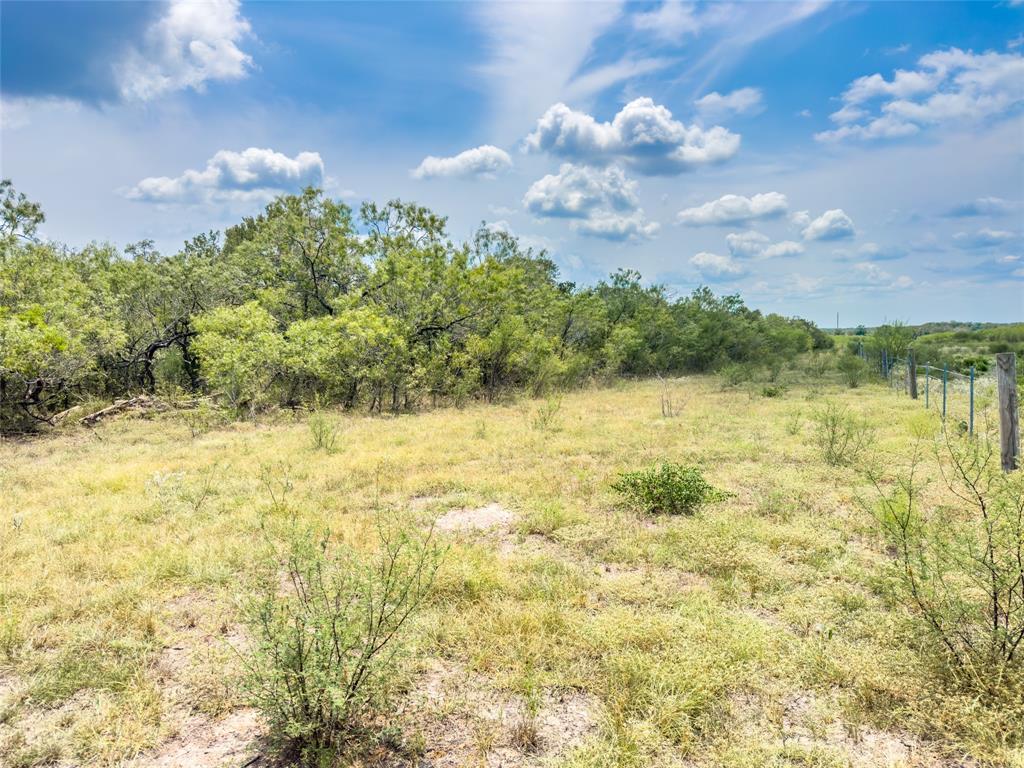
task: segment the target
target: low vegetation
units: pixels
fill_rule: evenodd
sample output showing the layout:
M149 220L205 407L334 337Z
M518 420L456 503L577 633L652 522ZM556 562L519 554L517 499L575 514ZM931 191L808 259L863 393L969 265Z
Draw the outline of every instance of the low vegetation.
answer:
M310 413L273 410L246 421L197 418L197 409L132 412L48 437L0 442L0 764L117 766L242 764L273 750L336 766L401 764L609 766L1024 766L1024 688L1020 663L1020 481L994 471L986 420L979 414L975 440L943 435L938 415L871 382L851 390L834 370L821 377L804 366L780 371L781 396L763 399L758 382L728 388L716 377L617 382L562 394L555 429L536 426L546 398L378 418L321 409L312 414L344 424L343 448L328 452L311 440ZM871 431L858 456L830 465L816 437L820 413ZM686 507L664 499L709 499L710 488L729 490L691 514L649 514ZM639 494L636 507L616 491L625 471ZM662 414L665 391L687 406L671 419Z
M619 478L611 487L618 492L629 506L644 512L671 514L692 514L708 503L722 500L727 495L709 484L700 469L692 466L683 466L670 462L663 462L660 466L638 471L622 473Z
M420 536L390 519L378 521L378 551L368 558L306 530L290 532L280 556L271 558L257 593L242 609L242 619L252 640L241 653L244 672L241 684L251 702L265 714L273 744L284 758L297 760L304 765L328 765L358 742L372 715L384 706L393 683L393 660L404 638L404 629L430 590L441 553L429 534Z
M814 416L815 429L813 438L826 464L834 467L850 465L856 463L870 447L874 439L874 429L869 421L850 412L847 406L834 402L827 402Z
M993 444L989 439L975 440L944 433L932 451L942 482L951 495L948 506L929 497L919 474L920 446L914 449L906 470L888 479L880 470L869 474L878 494L877 515L895 553L898 573L907 601L915 607L927 632L948 656L954 673L985 695L1000 695L1004 687L1024 684L1024 483L1020 472L1005 475L993 459Z

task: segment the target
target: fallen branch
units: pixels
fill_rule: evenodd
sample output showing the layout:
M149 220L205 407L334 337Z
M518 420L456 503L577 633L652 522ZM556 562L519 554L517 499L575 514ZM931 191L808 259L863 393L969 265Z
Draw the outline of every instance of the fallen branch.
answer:
M80 424L92 426L104 418L131 410L151 409L166 410L169 406L165 403L148 396L143 395L116 401L111 405L101 409L80 419Z

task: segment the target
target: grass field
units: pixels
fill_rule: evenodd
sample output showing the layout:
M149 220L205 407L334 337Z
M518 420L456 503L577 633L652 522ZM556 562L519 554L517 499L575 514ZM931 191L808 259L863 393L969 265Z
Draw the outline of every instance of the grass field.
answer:
M375 509L395 509L424 525L443 514L456 522L438 533L449 546L431 596L410 637L387 731L402 753L431 765L698 766L1024 766L1024 704L990 706L948 682L913 616L894 600L890 560L865 501L872 493L854 469L828 467L811 439L813 413L829 400L843 402L878 428L872 455L891 467L906 461L915 433L936 433L934 414L878 385L849 390L834 384L803 382L772 398L700 377L571 392L558 401L530 401L389 418L328 414L340 429L335 452L316 449L305 418L281 414L261 422L197 426L177 414L117 419L50 438L0 444L0 765L242 765L260 754L261 722L237 694L238 600L248 591L265 535L295 518L331 529L331 536L362 546L372 540ZM653 517L622 510L609 486L619 473L664 459L702 466L712 484L733 494L690 517ZM678 415L664 418L660 400L667 385ZM387 743L358 760L387 762Z

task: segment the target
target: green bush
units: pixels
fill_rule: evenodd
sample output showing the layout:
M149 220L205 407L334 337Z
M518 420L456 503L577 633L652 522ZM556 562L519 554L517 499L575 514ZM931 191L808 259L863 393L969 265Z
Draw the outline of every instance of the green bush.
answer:
M846 407L829 402L825 407L814 415L815 426L814 441L820 450L825 461L831 466L840 466L852 464L870 447L874 439L874 430L866 421L851 414Z
M837 367L847 385L851 388L857 388L868 376L869 366L859 355L851 354L842 355L839 359Z
M998 695L1002 685L1024 680L1024 539L1024 475L1019 472L1003 474L999 467L996 447L987 437L954 436L946 432L934 455L942 478L957 503L937 506L922 492L925 485L918 472L921 451L916 450L908 469L891 477L876 471L868 474L877 492L878 504L872 509L888 539L894 558L893 566L900 585L899 596L912 608L926 634L947 657L956 676L980 692Z
M617 481L610 486L620 494L629 506L651 513L680 514L694 514L705 504L725 499L728 494L715 488L707 482L699 468L664 461L660 466L633 472L622 473Z
M266 716L275 748L287 759L297 759L302 765L326 765L342 750L357 746L371 715L383 706L395 675L394 658L412 617L431 587L441 556L430 535L421 536L390 524L381 524L379 550L375 557L366 557L306 534L293 536L284 554L284 574L277 568L268 568L257 595L244 606L243 616L253 642L243 653L245 689L251 702Z

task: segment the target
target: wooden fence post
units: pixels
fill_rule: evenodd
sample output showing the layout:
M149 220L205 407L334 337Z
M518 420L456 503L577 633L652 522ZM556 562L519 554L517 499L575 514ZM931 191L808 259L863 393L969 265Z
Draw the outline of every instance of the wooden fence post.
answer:
M1009 473L1018 467L1020 446L1019 409L1016 374L1016 358L1014 353L1001 353L996 355L996 364L1000 425L1000 438L1002 470Z
M909 395L913 399L918 399L917 373L916 364L916 356L912 353L908 355L907 374L907 387Z

